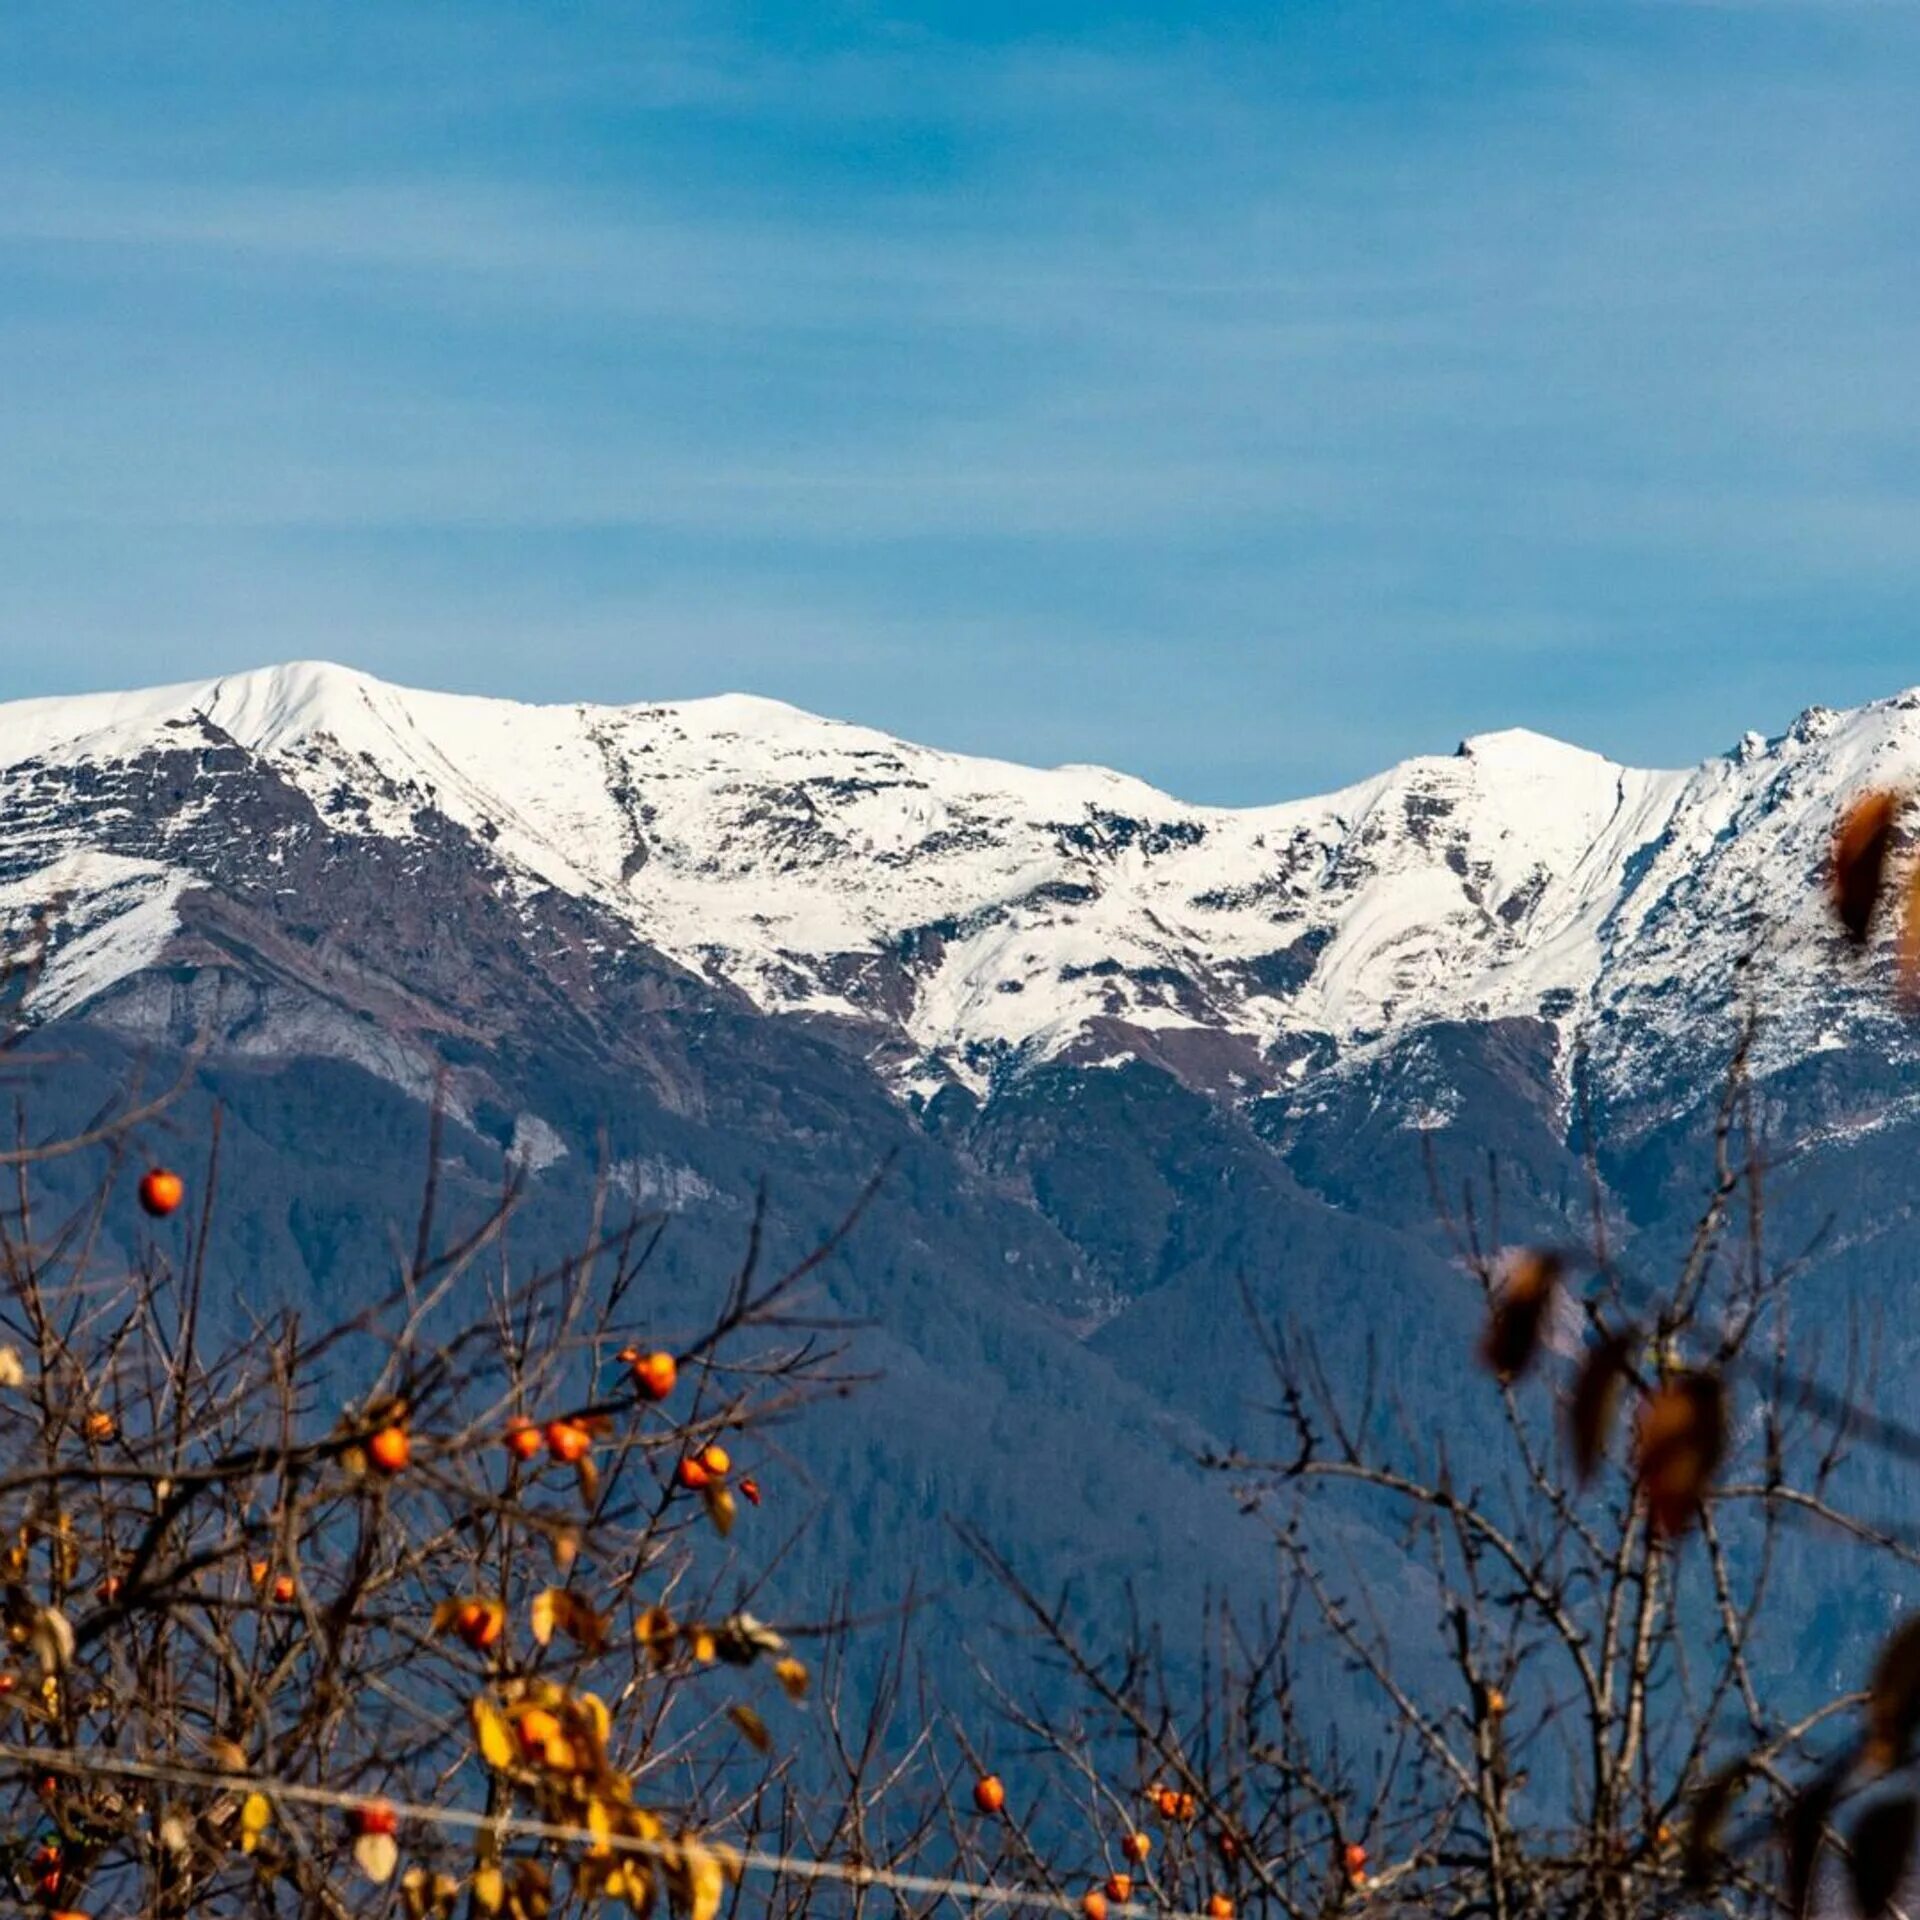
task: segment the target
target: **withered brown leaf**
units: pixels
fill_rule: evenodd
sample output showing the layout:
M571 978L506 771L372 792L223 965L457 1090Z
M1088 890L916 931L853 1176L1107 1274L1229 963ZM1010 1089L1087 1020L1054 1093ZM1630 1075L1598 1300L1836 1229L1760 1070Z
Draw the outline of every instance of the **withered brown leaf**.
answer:
M1920 1720L1920 1613L1900 1625L1882 1646L1871 1677L1866 1713L1867 1730L1865 1760L1875 1771L1884 1771L1905 1761Z
M1848 1868L1857 1910L1867 1920L1876 1920L1888 1911L1904 1878L1920 1822L1920 1805L1910 1796L1904 1795L1874 1801L1861 1815L1850 1834Z
M763 1755L772 1749L772 1737L762 1718L755 1709L743 1703L736 1703L728 1708L728 1716L753 1748Z
M1707 1371L1689 1370L1673 1374L1643 1400L1635 1435L1635 1469L1656 1531L1670 1538L1684 1533L1694 1520L1724 1453L1726 1438L1726 1393L1719 1375Z
M1576 1472L1582 1484L1591 1480L1604 1456L1621 1389L1628 1377L1629 1336L1615 1333L1603 1335L1588 1348L1579 1367L1568 1402L1569 1439Z
M1537 1354L1547 1315L1565 1267L1560 1256L1549 1250L1521 1249L1509 1255L1493 1288L1488 1322L1481 1346L1482 1360L1503 1383L1522 1375Z
M1839 1770L1830 1769L1815 1779L1789 1805L1782 1819L1782 1838L1786 1861L1784 1903L1793 1920L1806 1920L1827 1822L1844 1776Z
M1720 1840L1731 1808L1749 1778L1749 1763L1744 1757L1721 1768L1704 1783L1693 1802L1684 1851L1684 1870L1686 1885L1695 1892L1705 1892L1717 1882L1725 1862Z
M1900 797L1892 790L1872 789L1858 796L1842 814L1834 835L1829 875L1830 891L1834 909L1849 939L1858 946L1866 941L1878 903Z

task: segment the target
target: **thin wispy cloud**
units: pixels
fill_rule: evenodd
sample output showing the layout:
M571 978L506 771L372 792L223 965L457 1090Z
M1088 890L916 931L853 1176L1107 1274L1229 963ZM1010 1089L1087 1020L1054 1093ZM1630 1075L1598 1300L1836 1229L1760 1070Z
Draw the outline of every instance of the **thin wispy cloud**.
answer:
M1920 676L1907 609L1919 584L1919 276L1902 240L1920 214L1920 46L1909 10L1780 8L1781 19L1522 3L1325 10L1299 23L1132 14L994 28L981 17L755 23L590 9L540 31L519 10L318 14L209 9L180 44L112 9L65 33L43 12L0 61L0 353L23 374L0 398L0 693L58 685L78 630L101 680L309 652L531 696L686 694L690 671L979 747L1087 759L1086 731L1129 747L1141 772L1204 798L1265 798L1479 726L1527 720L1654 760L1718 745L1731 661L1753 685L1754 720ZM1010 716L1005 679L963 671L998 632L1025 670L1035 710ZM1622 694L1621 662L1655 657L1672 682L1658 706Z

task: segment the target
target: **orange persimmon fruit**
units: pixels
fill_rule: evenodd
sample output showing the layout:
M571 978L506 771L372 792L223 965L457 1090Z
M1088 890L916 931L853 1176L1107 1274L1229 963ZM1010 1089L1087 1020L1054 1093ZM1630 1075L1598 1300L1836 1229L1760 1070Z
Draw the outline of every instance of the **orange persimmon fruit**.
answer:
M671 1395L677 1382L677 1362L672 1354L663 1350L642 1354L630 1349L630 1374L642 1396L651 1401L663 1401Z
M185 1182L179 1174L168 1169L156 1167L146 1171L139 1184L138 1193L139 1204L149 1216L157 1219L169 1216L179 1208L185 1196Z
M531 1708L518 1717L515 1730L522 1750L530 1755L543 1755L552 1743L560 1739L562 1731L558 1718L544 1708Z
M461 1604L454 1620L455 1631L467 1645L477 1651L486 1650L498 1641L504 1629L504 1608L478 1599L472 1599Z

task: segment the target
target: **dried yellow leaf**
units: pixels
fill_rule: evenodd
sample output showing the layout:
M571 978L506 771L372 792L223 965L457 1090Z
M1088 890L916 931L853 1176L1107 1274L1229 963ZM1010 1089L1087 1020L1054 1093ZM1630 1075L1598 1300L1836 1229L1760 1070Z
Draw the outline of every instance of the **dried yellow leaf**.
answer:
M544 1648L550 1643L555 1629L557 1605L561 1596L560 1589L548 1588L537 1594L530 1604L530 1627L534 1640Z
M242 1850L249 1853L254 1851L261 1835L272 1822L272 1807L263 1794L254 1791L248 1795L242 1804L240 1820Z
M611 1714L605 1702L597 1694L583 1693L577 1697L577 1705L592 1729L597 1740L604 1746L611 1734Z
M394 1835L376 1832L363 1834L355 1841L353 1852L354 1858L362 1873L376 1884L384 1884L391 1879L398 1862L398 1846Z
M647 1649L653 1664L658 1668L671 1663L677 1630L674 1621L666 1608L656 1605L647 1608L637 1619L634 1630L636 1640Z
M715 1855L696 1843L686 1846L684 1858L687 1894L686 1911L688 1920L715 1920L726 1892L727 1878L723 1864Z
M453 1875L442 1872L428 1874L426 1869L415 1865L403 1873L400 1882L403 1908L409 1920L449 1920L456 1908L461 1884Z
M571 1589L549 1588L535 1596L530 1607L530 1625L535 1640L544 1647L557 1629L589 1651L598 1652L605 1647L605 1622L595 1609Z
M736 1704L728 1709L729 1717L755 1750L763 1754L771 1750L772 1738L761 1716L750 1705Z
M611 1852L612 1823L606 1804L596 1795L588 1801L586 1812L587 1825L593 1841L595 1853L607 1854Z
M487 1765L498 1771L510 1770L515 1758L515 1744L506 1719L489 1700L482 1697L473 1700L470 1713L477 1746Z
M72 1661L76 1643L74 1629L64 1614L56 1609L44 1609L35 1616L30 1635L30 1643L48 1676L61 1671Z
M623 1897L640 1920L644 1920L653 1907L656 1890L654 1878L643 1862L630 1858L608 1881L608 1892L613 1897Z
M776 1662L773 1670L776 1677L789 1699L798 1702L806 1697L810 1683L809 1670L803 1662L789 1655Z

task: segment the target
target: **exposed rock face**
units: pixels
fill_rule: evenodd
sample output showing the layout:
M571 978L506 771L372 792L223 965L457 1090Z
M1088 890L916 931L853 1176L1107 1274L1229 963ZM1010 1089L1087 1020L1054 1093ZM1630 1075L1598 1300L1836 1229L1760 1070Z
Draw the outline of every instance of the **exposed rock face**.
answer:
M1838 799L1858 782L1920 770L1920 703L1912 694L1846 715L1809 712L1784 734L1684 773L1645 773L1524 732L1486 735L1325 798L1237 811L1193 807L1098 768L1043 772L939 753L745 696L631 708L542 707L403 691L333 667L296 666L148 694L23 703L0 710L0 887L13 914L63 894L69 938L43 991L47 1011L80 1003L204 927L189 895L209 888L299 938L313 967L344 964L342 925L382 934L361 962L424 1016L499 1024L497 959L537 957L541 986L590 1022L640 989L669 996L725 983L760 1010L839 1021L896 1088L927 1098L952 1081L980 1093L1048 1058L1094 1062L1136 1052L1224 1098L1303 1086L1366 1063L1428 1023L1531 1018L1590 1037L1603 1083L1618 1094L1715 1031L1742 957L1760 948L1754 980L1787 1019L1776 1038L1782 1057L1879 1019L1835 982L1831 941L1810 886Z
M1867 968L1846 964L1814 885L1837 805L1857 784L1920 774L1920 696L1800 721L1691 772L1640 772L1530 734L1490 734L1325 798L1241 811L1195 808L1101 769L1038 771L947 755L740 696L669 706L540 708L403 691L332 667L296 666L152 693L0 706L0 925L45 963L26 976L26 1014L71 1036L87 1071L37 1093L56 1110L142 1052L207 1046L200 1082L237 1116L236 1242L250 1267L335 1299L386 1254L385 1223L408 1213L421 1102L443 1087L454 1117L451 1182L479 1203L510 1160L532 1180L531 1232L558 1231L601 1169L624 1200L678 1215L668 1271L690 1293L727 1264L763 1173L789 1245L803 1245L889 1154L897 1172L861 1243L824 1282L888 1382L829 1422L857 1499L824 1528L820 1566L853 1538L896 1540L900 1566L951 1564L943 1512L970 1514L1045 1570L1159 1582L1170 1604L1260 1564L1225 1492L1184 1465L1183 1446L1242 1434L1265 1390L1246 1307L1310 1324L1334 1367L1363 1368L1376 1335L1413 1420L1444 1424L1463 1464L1476 1445L1452 1369L1475 1305L1434 1222L1434 1198L1500 1155L1504 1233L1579 1233L1592 1197L1574 1091L1603 1124L1602 1199L1649 1262L1679 1228L1706 1172L1696 1152L1740 995L1761 1004L1768 1127L1807 1146L1776 1204L1795 1229L1844 1205L1848 1233L1806 1278L1817 1305L1904 1275L1915 1047ZM1890 1293L1887 1378L1920 1353L1920 1314ZM1068 1462L1066 1488L997 1475L996 1447Z

